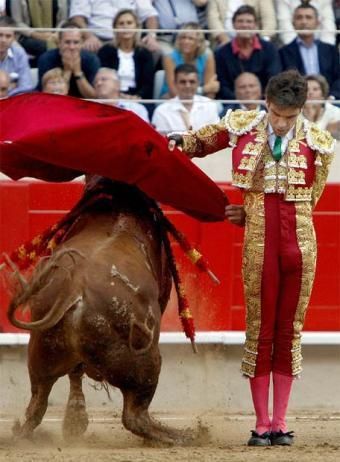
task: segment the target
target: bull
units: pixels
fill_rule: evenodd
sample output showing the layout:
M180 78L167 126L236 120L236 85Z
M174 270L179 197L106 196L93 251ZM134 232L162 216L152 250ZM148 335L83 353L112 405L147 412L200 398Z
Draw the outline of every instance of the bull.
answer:
M134 186L109 181L102 199L80 210L66 234L51 256L40 261L28 283L23 281L20 289L10 302L8 316L13 325L31 331L28 349L28 367L31 386L31 397L23 424L17 422L14 428L15 434L21 437L29 437L41 422L48 406L48 397L53 386L60 376L68 375L70 384L69 395L63 421L63 434L67 437L77 437L84 433L88 425L88 419L82 387L82 378L84 374L94 380L119 388L123 396L122 422L126 429L144 438L171 444L183 443L188 437L184 432L164 426L150 417L148 409L155 392L161 367L161 358L159 350L160 321L169 299L172 281L173 261L167 234L164 229L162 214L158 206ZM26 306L31 310L31 321L26 321L17 318L17 308Z

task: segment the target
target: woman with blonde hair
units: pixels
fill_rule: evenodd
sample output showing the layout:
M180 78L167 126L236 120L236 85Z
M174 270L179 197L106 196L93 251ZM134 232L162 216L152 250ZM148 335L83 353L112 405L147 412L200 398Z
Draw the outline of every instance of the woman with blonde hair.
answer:
M42 79L42 91L46 93L51 93L56 94L67 95L69 91L69 80L66 76L62 68L57 67L52 69L51 69L44 73Z
M98 52L98 56L101 62L101 66L117 70L120 82L122 98L134 98L151 99L153 95L154 65L152 54L144 47L139 45L140 38L139 33L134 30L140 28L139 22L135 12L129 9L122 9L116 15L113 22L113 29L120 29L114 33L114 42L103 45Z
M207 49L204 34L199 31L200 27L198 23L190 22L181 26L176 38L174 50L163 58L163 67L165 71L165 81L160 95L165 98L177 96L174 82L175 78L175 68L181 64L193 64L197 69L200 82L199 93L214 98L219 89L219 83L217 80L215 65L215 60L211 50Z

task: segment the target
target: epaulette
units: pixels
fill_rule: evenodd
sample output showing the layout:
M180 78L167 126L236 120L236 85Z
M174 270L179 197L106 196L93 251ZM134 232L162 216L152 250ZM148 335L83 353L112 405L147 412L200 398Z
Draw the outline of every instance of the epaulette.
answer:
M266 114L266 111L262 110L261 111L253 110L248 111L239 109L233 111L230 108L227 112L224 118L224 122L228 132L239 136L251 131L253 128L259 124Z
M322 154L333 154L335 147L335 140L332 136L327 130L323 130L314 123L310 122L305 119L304 123L304 127L306 135L306 140L309 147L314 150Z

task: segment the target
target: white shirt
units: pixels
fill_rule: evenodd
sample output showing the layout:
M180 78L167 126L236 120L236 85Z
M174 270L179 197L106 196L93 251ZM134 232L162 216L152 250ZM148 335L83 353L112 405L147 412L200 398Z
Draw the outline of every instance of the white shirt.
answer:
M71 0L69 17L71 18L75 16L83 16L87 19L89 29L104 29L99 33L95 32L101 39L109 40L113 38L112 25L113 20L119 10L124 9L130 9L136 12L141 23L144 23L146 19L153 16L157 16L157 11L152 5L150 0Z
M293 138L295 130L295 126L294 125L286 135L281 137L281 152L282 156L283 156L287 148L289 141ZM275 141L277 136L274 132L272 127L269 123L268 126L268 142L272 152L273 152L274 148Z
M331 123L338 122L340 121L340 108L326 101L325 105L325 109L323 113L319 119L315 122L317 126L318 126L322 129L327 129L327 125Z
M152 123L159 132L166 133L173 131L183 132L189 130L188 123L193 130L197 130L208 124L218 123L220 119L218 113L218 107L216 101L215 101L203 96L195 95L193 99L193 104L190 112L187 110L178 97L173 98L166 102L159 105L154 111L152 119Z
M119 78L121 91L126 92L131 88L136 88L135 73L135 64L133 58L133 52L125 52L119 49L118 50L119 66L117 71Z
M145 121L149 123L149 118L148 113L145 107L140 103L134 101L124 100L120 100L118 103L118 107L128 110L133 112Z

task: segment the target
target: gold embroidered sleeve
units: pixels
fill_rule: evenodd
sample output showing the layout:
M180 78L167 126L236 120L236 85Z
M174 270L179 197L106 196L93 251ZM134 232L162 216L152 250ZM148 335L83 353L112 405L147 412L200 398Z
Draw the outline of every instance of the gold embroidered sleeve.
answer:
M335 153L329 154L322 154L316 153L316 170L315 177L312 189L312 207L314 208L316 205L323 192L326 182L328 176L331 163Z
M189 157L203 157L209 154L219 151L228 145L229 135L226 129L225 125L222 121L216 124L207 125L196 131L189 131L182 135L183 137L183 152Z

